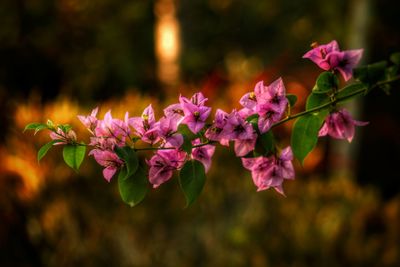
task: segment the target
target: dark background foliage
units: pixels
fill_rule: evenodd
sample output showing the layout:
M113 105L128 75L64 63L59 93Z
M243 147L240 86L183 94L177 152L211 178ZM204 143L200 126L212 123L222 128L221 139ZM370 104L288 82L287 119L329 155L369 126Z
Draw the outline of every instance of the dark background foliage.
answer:
M364 63L387 59L390 53L400 50L398 2L386 0L295 1L195 0L191 1L31 0L2 0L0 4L0 129L2 133L0 151L0 266L400 266L400 205L398 164L400 147L400 123L397 103L400 98L399 85L395 86L389 98L380 91L373 92L352 108L357 119L370 121L370 125L358 130L352 145L323 138L303 168L297 164L297 180L285 184L286 199L271 190L256 193L249 174L242 168L239 160L223 149L218 149L203 194L192 207L183 210L184 200L175 179L150 193L143 203L132 209L121 202L115 180L108 185L101 176L101 170L90 157L83 165L78 175L63 165L59 148L54 148L39 166L35 158L37 149L49 139L44 133L34 139L28 134L22 134L23 125L31 121L45 121L49 118L61 123L71 122L81 135L86 136L76 117L99 104L102 115L111 107L114 115L122 115L125 110L137 115L151 102L160 113L166 103L175 102L180 92L189 95L200 89L208 96L213 107L233 108L243 93L252 89L256 81L263 79L268 83L282 75L288 91L299 95L299 111L319 72L316 66L301 58L314 40L324 44L336 38L344 49L365 48ZM159 73L159 66L172 69L156 51L158 24L172 18L181 30L177 40L181 53L174 63L179 70L173 80L164 80ZM288 143L289 126L277 129L283 146Z

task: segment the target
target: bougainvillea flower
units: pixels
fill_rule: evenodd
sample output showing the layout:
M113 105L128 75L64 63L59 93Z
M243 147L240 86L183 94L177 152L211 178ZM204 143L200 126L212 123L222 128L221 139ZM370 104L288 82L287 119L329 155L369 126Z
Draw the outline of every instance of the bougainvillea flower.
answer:
M97 120L98 107L96 107L96 108L92 110L91 114L87 116L79 115L77 116L78 118L82 123L85 127L91 131L94 131L95 127L96 129L98 118Z
M354 68L359 62L362 56L363 50L361 49L357 49L359 50L351 50L340 52L333 52L328 55L326 59L329 63L332 69L339 71L339 72L343 77L345 81L347 81L352 77L352 73Z
M326 70L338 70L347 82L352 76L352 71L354 67L358 64L362 56L363 49L340 51L338 43L334 40L327 44L323 45L315 45L313 49L307 52L303 57L311 60L318 65L321 69Z
M205 169L207 173L211 165L211 160L213 155L215 151L215 146L211 145L203 145L205 146L197 147L192 149L192 155L191 153L192 158L199 161L204 165ZM192 142L193 145L197 145L201 143L200 140L201 139L197 139L193 141Z
M209 116L212 108L204 106L200 105L200 106L194 104L190 102L185 102L181 100L181 104L183 108L184 116L180 121L180 123L186 124L191 131L196 134L197 133L205 126L205 121Z
M336 139L347 139L350 143L354 137L355 131L355 126L365 126L370 122L365 122L354 120L346 109L342 109L332 113L326 118L324 123L322 127L319 132L319 136L324 136L328 135Z
M128 122L130 126L134 128L136 134L140 137L143 142L146 142L152 144L159 142L158 129L159 124L155 121L154 111L151 104L143 110L143 112L141 117L137 117L129 118Z
M205 134L206 137L210 140L215 141L219 141L222 145L229 146L229 139L223 138L222 134L221 136L222 131L226 124L228 116L228 114L224 111L220 109L217 109L213 123L207 130Z
M128 117L128 113L125 114L125 121L118 119L114 119L111 114L111 111L108 111L105 115L103 120L98 120L94 133L95 136L100 138L111 139L110 143L118 144L119 146L123 146L125 143L125 139L129 136L130 132L127 122Z
M231 114L229 114L226 120L226 123L221 134L222 137L226 139L233 140L239 139L240 140L254 139L255 135L252 125L243 118L240 115L236 110L233 110Z
M68 130L66 134L61 128L57 128L56 132L51 132L50 134L50 138L54 140L58 140L60 141L54 144L55 145L67 144L71 142L75 142L77 138L76 135L76 133L72 130Z
M153 188L156 188L167 181L172 177L174 171L181 168L185 161L186 157L186 153L182 151L176 150L160 150L146 163L150 166L149 173L149 180L152 185L153 183Z
M266 157L248 158L242 158L243 166L247 169L251 171L252 176L254 184L258 187L257 191L265 190L272 187L278 192L283 195L284 195L282 184L285 179L294 179L294 169L292 164L293 156L292 151L290 147L286 147L281 153L277 159L275 156Z
M248 139L242 140L239 139L234 141L234 149L236 156L241 157L246 155L250 152L254 150L257 139L255 135L252 139Z
M172 104L168 106L168 107L163 110L164 111L164 115L168 118L171 118L177 121L183 117L184 115L183 109L181 105L182 104L176 103L178 104Z
M158 134L165 142L174 147L179 148L183 143L183 138L182 134L178 133L177 134L177 130L178 124L177 126L176 120L170 117L164 117L159 121Z
M90 151L89 155L93 155L98 164L104 167L103 171L103 175L105 179L106 179L109 183L111 179L115 174L119 168L123 165L123 161L121 161L117 155L114 152L107 150L94 149Z

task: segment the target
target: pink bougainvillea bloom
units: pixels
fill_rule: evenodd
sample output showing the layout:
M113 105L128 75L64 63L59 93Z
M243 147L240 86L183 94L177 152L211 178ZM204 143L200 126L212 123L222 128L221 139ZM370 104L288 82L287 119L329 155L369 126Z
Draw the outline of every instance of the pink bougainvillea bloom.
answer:
M205 169L207 173L211 165L211 159L215 151L215 146L211 145L203 145L205 146L197 147L192 149L192 155L191 153L192 158L199 161L204 165ZM193 143L191 144L196 145L201 144L200 139L197 139L191 142Z
M112 118L111 111L108 111L105 115L103 120L98 120L97 126L95 130L95 135L98 136L108 136L112 137L127 136L129 133L129 128L126 122L119 119Z
M181 104L177 103L178 104L173 104L168 106L168 107L164 109L164 114L167 118L171 118L178 121L184 116L183 108L182 108Z
M80 121L81 121L84 126L92 132L93 132L97 125L98 120L96 116L97 116L98 111L98 107L96 107L96 108L92 110L91 114L87 116L79 115L77 116Z
M226 123L221 134L222 137L226 139L232 140L236 140L237 139L242 140L253 139L255 136L254 130L251 124L241 117L239 113L235 110L233 110L231 114L229 114L226 120Z
M205 126L205 122L211 112L211 108L204 106L204 103L207 99L203 97L202 93L197 93L192 97L190 101L187 98L180 96L180 103L183 109L184 117L178 122L181 123L186 124L191 131L196 134Z
M69 144L67 143L75 142L77 138L76 135L76 134L73 130L69 130L66 134L61 128L57 128L57 131L55 132L51 132L50 134L50 138L54 140L58 140L60 141L54 144L54 145Z
M205 134L206 137L210 140L215 141L219 141L222 145L229 146L229 139L225 138L221 135L222 131L226 124L228 116L228 114L224 111L220 109L217 109L213 123L207 130Z
M365 126L370 122L365 122L354 120L346 109L342 109L332 113L326 118L324 123L322 127L319 132L319 136L323 136L328 135L336 139L347 139L350 143L354 137L355 131L355 126Z
M313 49L307 52L303 57L311 60L318 65L321 69L326 70L338 70L343 77L347 82L352 76L352 71L354 67L358 64L362 56L363 51L362 49L352 50L340 51L338 43L334 40L327 44L323 45L315 45Z
M123 161L121 161L117 155L114 152L107 150L94 149L90 151L89 155L93 155L98 164L104 167L103 174L104 177L109 183L111 179L115 174L119 168L123 165Z
M285 111L288 104L288 99L287 101L283 79L279 78L266 87L260 89L260 84L257 85L255 90L257 97L257 101L256 110L259 115L258 126L261 133L264 133L268 131L274 123L278 122L282 117Z
M330 64L332 69L339 71L339 72L343 77L345 81L347 81L352 77L352 73L354 68L359 62L362 56L363 50L361 49L357 49L359 50L351 50L340 52L332 52L328 54L326 59L329 64Z
M164 117L159 121L158 134L165 142L174 147L179 148L183 143L183 138L182 134L177 133L177 129L178 125L176 120L170 117Z
M159 131L158 126L159 128L159 124L155 119L154 111L151 104L143 110L143 112L141 117L133 117L128 119L128 122L130 126L134 128L136 134L140 137L143 142L146 142L152 144L157 143L160 139L158 135Z
M313 43L313 48L304 55L303 54L303 58L307 58L311 60L324 70L329 70L331 69L331 65L327 61L326 59L328 54L329 54L334 51L339 52L339 46L336 40L334 40L330 42L330 43L322 45L315 44L315 46Z
M182 151L176 150L160 150L146 163L150 166L149 173L149 180L155 189L156 188L167 181L172 177L174 171L181 168L185 161L186 157L186 153Z
M234 140L235 142L234 149L235 147L235 154L238 156L244 156L248 153L254 149L255 144L257 136L254 131L252 125L243 118L237 110L233 110L231 114L229 114L227 118L226 123L221 133L221 138L228 140Z
M284 113L286 108L288 104L288 101L285 95L285 88L281 77L273 82L268 86L264 86L264 82L260 81L255 85L254 92L247 93L241 98L240 103L244 108L240 110L241 116L245 118L256 113L260 114L259 115L258 124L259 131L263 133L267 132L275 122L279 121Z
M294 169L292 164L293 156L292 151L290 147L286 147L281 153L277 159L275 156L266 157L248 158L242 158L243 166L251 171L254 184L258 187L257 191L265 190L272 187L278 192L283 195L284 195L282 184L285 179L294 179L295 174Z
M254 150L257 139L255 135L252 139L239 140L239 139L234 141L234 149L236 156L241 157L246 155L250 152Z

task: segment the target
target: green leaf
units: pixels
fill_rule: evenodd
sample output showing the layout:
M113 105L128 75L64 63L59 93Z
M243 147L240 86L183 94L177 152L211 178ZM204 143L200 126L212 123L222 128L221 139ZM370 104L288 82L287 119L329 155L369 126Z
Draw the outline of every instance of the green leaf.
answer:
M39 150L37 154L37 158L39 162L47 153L50 148L55 144L59 142L63 142L60 140L53 140L48 143L42 146Z
M337 95L337 98L341 98L346 97L352 94L357 91L364 89L366 89L366 85L365 85L361 83L354 83L347 86L346 86L339 91ZM362 96L362 94L358 94L357 97L360 96ZM349 98L348 100L352 99L353 98Z
M142 201L146 195L148 191L148 181L146 175L144 171L141 167L137 168L136 172L131 175L127 175L126 166L119 171L118 177L118 182L119 190L122 200L126 203L132 207L136 205Z
M137 154L133 149L128 146L122 147L123 148L119 147L116 146L114 150L118 157L125 162L125 165L127 170L125 179L126 178L132 175L137 171L139 164Z
M330 99L328 95L324 94L316 94L312 93L308 96L306 104L306 110L310 110L311 109L322 105L330 102Z
M191 155L193 146L191 140L187 135L183 134L182 133L183 139L183 145L182 143L181 149Z
M183 135L187 136L188 139L192 140L196 138L198 136L195 134L190 130L186 124L180 124L178 127L178 128L177 132L181 133Z
M69 144L64 146L63 151L63 156L65 163L76 171L78 171L80 166L84 159L86 150L86 146L80 145L75 145Z
M72 128L73 127L67 124L63 125L58 125L58 129L59 127L63 132L67 134Z
M400 52L396 52L396 53L391 54L390 59L390 61L394 63L396 65L400 65Z
M354 78L360 81L369 85L371 85L377 82L385 79L385 77L387 62L385 61L381 61L376 63L370 64L366 66L362 66L354 69L353 72Z
M45 126L47 129L47 125L46 125L42 123L28 123L30 124L26 125L23 131L25 132L27 130L34 130L39 127L41 126Z
M318 139L318 134L327 113L328 112L321 112L317 114L309 114L305 116L298 118L294 124L292 132L291 143L292 149L295 156L299 161L303 164L305 157L313 150L317 143Z
M256 157L263 155L266 155L273 151L274 147L274 138L271 130L267 132L262 134L258 136L256 143L255 148L253 152L253 156Z
M331 72L322 72L317 79L315 87L313 89L313 93L318 94L322 94L327 93L338 87L339 82L337 77L336 76L336 75Z
M205 174L205 170L203 164L196 160L187 161L181 170L179 176L179 180L180 186L183 191L186 201L186 207L192 204L197 198L200 194L204 186L206 178Z
M390 80L391 79L396 77L399 73L399 71L400 65L395 65L388 67L386 70L386 79Z
M296 95L292 94L287 94L286 97L288 100L290 106L293 107L297 101L297 99L298 99Z

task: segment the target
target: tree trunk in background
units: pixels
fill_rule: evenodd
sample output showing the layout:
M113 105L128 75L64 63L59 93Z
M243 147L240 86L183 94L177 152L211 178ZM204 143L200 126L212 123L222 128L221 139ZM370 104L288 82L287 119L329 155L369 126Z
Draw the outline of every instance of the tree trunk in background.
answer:
M156 16L155 31L155 51L157 62L157 76L162 85L167 88L173 88L173 86L177 85L179 81L180 71L179 61L180 49L180 26L176 14L177 4L175 0L157 0L154 7L154 11Z
M366 62L367 56L365 53L367 50L367 41L369 24L371 0L353 0L349 2L350 7L349 18L349 27L346 45L342 45L341 49L347 50L352 49L364 48L364 52L361 63ZM344 177L354 177L355 166L357 163L359 154L360 136L363 127L357 127L356 131L356 135L351 144L344 140L332 140L331 147L331 173L333 176ZM356 120L362 120L361 115L362 114L363 102L361 97L346 104L345 106Z

